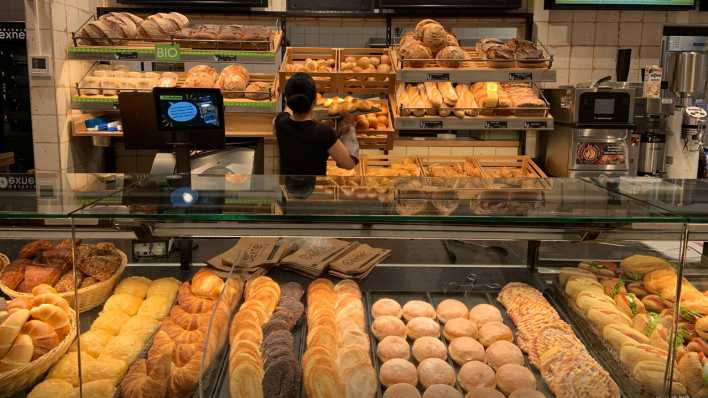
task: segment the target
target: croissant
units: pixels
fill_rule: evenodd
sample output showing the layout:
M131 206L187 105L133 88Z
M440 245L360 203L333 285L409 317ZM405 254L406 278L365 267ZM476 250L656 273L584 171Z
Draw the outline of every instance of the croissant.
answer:
M53 304L68 312L70 310L69 303L63 298L56 293L49 292L45 292L34 296L31 300L31 306L33 307L38 306L42 304Z
M34 296L40 295L46 293L52 293L56 294L58 293L56 289L50 285L46 284L40 284L36 286L31 291Z
M192 359L183 366L177 366L173 363L169 385L169 396L174 397L183 397L191 395L194 391L198 382L198 377L201 361L201 356L198 355L191 358Z
M18 335L10 349L0 360L0 373L21 367L29 363L32 358L34 350L32 339L29 335L25 334Z
M172 355L173 351L175 347L175 342L166 332L162 330L158 330L154 336L152 345L147 355L148 359L153 357L157 357L165 354Z
M19 297L13 299L8 302L7 307L7 312L11 313L19 309L24 309L28 310L32 307L32 303L30 299L26 298Z
M133 365L125 376L121 384L121 388L122 396L126 398L161 398L166 396L167 388L167 380L170 374L170 368L171 366L170 357L166 355L162 355L156 360L150 363L152 367L148 368L146 360L143 359L139 360Z
M177 324L181 327L186 330L194 330L198 328L201 323L208 322L211 313L190 313L185 311L183 307L178 305L179 306L174 306L170 313L170 318Z
M7 354L11 348L15 339L19 334L22 327L29 317L31 313L25 309L20 309L11 313L0 326L0 358Z
M70 327L70 320L68 314L58 306L51 304L42 304L36 307L33 307L30 311L31 316L36 319L43 321L47 323L54 328L61 340L68 334Z
M178 300L179 305L183 306L186 311L192 313L196 313L209 312L211 309L213 304L213 300L208 299L199 297L195 295L191 292L189 282L185 282L179 287Z
M162 324L161 329L170 336L176 343L181 344L197 343L202 342L205 336L204 328L200 328L193 330L186 330L180 327L180 326L170 319L166 319Z
M191 292L197 296L212 299L216 299L219 295L224 285L224 283L222 279L211 271L201 270L192 278L191 287Z
M45 354L50 351L60 343L59 337L54 328L45 322L38 320L29 320L22 328L20 333L29 335L31 337L34 347L32 359L33 360Z

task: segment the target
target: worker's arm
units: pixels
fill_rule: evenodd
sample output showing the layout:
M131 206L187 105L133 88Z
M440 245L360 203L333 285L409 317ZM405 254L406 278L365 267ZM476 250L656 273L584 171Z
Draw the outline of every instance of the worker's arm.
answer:
M358 159L350 154L349 150L341 140L337 140L333 146L328 151L331 157L336 161L337 167L349 170L353 169L358 163Z

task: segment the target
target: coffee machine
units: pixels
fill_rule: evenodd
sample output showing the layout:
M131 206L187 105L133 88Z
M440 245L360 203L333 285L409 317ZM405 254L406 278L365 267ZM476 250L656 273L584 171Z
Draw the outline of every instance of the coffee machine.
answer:
M708 72L708 51L705 47L708 43L708 26L678 26L666 25L663 32L661 62L665 71L667 92L664 96L665 102L673 102L674 109L667 119L666 152L666 178L691 179L698 177L699 156L703 150L703 137L706 125L706 110L699 106L704 102L706 93L706 79Z
M633 119L635 90L624 82L609 82L609 76L594 83L578 84L574 86L562 86L556 89L543 90L549 100L556 125L555 130L544 135L545 153L544 163L546 171L554 177L591 177L603 175L610 176L626 176L629 171L629 153L628 138L634 129Z

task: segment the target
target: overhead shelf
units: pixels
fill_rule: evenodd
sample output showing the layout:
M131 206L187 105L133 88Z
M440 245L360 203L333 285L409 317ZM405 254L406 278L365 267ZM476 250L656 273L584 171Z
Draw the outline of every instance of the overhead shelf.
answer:
M187 49L181 49L179 59L172 60L160 59L157 58L155 48L151 47L121 47L99 46L68 47L68 59L103 61L142 61L165 62L229 62L273 64L278 63L280 54L279 50L270 51L213 50Z
M245 99L232 100L224 99L224 108L226 113L263 113L270 114L278 112L278 100L266 101L260 101ZM73 109L85 111L115 111L119 110L118 102L118 98L114 96L82 96L74 95L71 104Z
M554 121L552 116L549 115L544 117L499 116L480 116L460 118L454 117L426 116L422 117L408 116L399 116L395 117L395 125L398 130L414 130L431 131L456 130L552 130L554 126Z

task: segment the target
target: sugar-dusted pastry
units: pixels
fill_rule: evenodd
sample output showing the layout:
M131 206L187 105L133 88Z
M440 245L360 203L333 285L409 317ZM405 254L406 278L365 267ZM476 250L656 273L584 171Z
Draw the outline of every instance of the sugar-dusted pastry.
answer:
M388 298L383 298L378 300L372 305L371 310L372 317L375 319L381 316L387 315L396 317L400 318L402 311L401 305L396 301L392 299Z
M421 395L417 388L413 385L405 383L399 383L390 386L386 389L383 395L383 398L420 398Z
M437 305L436 310L438 318L442 322L444 323L451 319L460 318L468 318L468 309L466 305L462 302L458 300L454 299L444 299Z
M123 312L130 316L135 315L138 311L143 300L136 296L130 294L124 293L115 293L108 298L103 307L103 311L112 311L114 310Z
M454 385L455 381L455 370L445 361L438 358L428 358L419 363L417 370L418 372L418 378L421 385L426 388L436 384L441 384Z
M378 340L382 340L385 336L397 336L405 338L407 334L406 326L399 318L389 315L377 317L373 322L371 328L372 332Z
M508 395L521 388L536 389L536 381L534 376L528 368L518 364L506 364L497 369L496 382L497 386L504 394Z
M413 355L419 363L428 358L432 358L447 359L447 348L443 342L437 337L426 336L418 338L414 341L412 349Z
M380 368L380 381L385 386L390 386L399 383L404 383L413 385L417 385L418 381L418 375L416 367L410 362L406 360L397 358L386 361Z
M479 361L472 361L465 363L459 371L458 376L458 381L465 391L469 391L476 387L485 387L494 388L496 385L496 376L494 370L487 365Z
M460 366L471 361L484 361L485 357L485 350L482 344L473 338L469 337L459 337L450 343L448 348L449 348L450 357Z
M440 326L437 321L427 317L416 317L409 320L406 326L407 330L407 334L413 341L424 336L439 337L440 335Z
M377 355L382 362L386 362L387 360L395 358L408 359L410 358L410 347L405 338L398 336L386 336L377 344Z
M463 398L463 394L453 387L453 386L445 384L434 384L427 388L424 393L422 397L425 398Z
M475 322L480 327L485 324L489 322L503 322L502 316L500 311L495 306L488 304L478 304L471 309L469 313L469 319Z
M37 384L31 392L27 396L27 398L48 398L71 397L75 386L65 380L54 378L50 379L47 379Z
M485 358L486 363L496 370L503 365L511 363L513 364L524 365L524 358L520 349L514 343L504 340L500 340L493 343L487 348Z
M489 347L493 343L496 341L501 340L513 341L513 336L512 332L510 328L504 324L500 322L488 322L480 327L478 333L478 339L485 347Z
M411 300L406 303L403 307L402 312L403 317L407 322L416 317L425 317L433 319L437 318L436 317L436 312L432 305L424 301L420 300Z
M144 277L136 276L132 276L123 279L119 283L114 290L114 294L124 293L125 294L129 294L141 299L143 299L146 297L148 289L151 284L150 279Z
M91 326L91 330L96 329L102 329L116 336L120 331L123 325L130 319L129 315L121 311L113 310L115 311L102 311L99 315L97 319L93 322Z
M478 328L477 323L473 321L466 318L456 318L448 320L444 327L443 333L445 337L448 341L453 341L457 338L462 337L469 337L476 338L478 333Z

